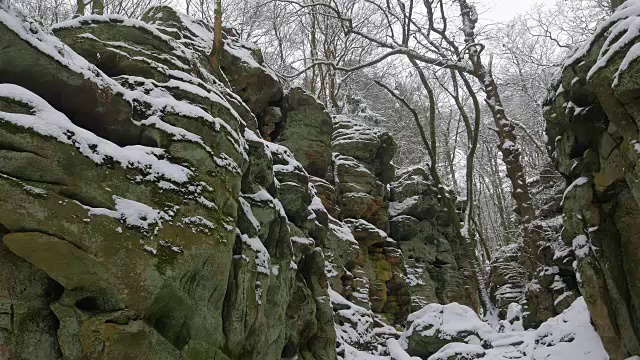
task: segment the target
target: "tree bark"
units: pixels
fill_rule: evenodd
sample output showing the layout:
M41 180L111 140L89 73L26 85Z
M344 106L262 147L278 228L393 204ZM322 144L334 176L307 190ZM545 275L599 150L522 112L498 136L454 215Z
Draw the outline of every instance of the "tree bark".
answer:
M318 57L317 46L317 38L316 34L317 20L315 9L312 9L311 16L310 44L310 51L312 62L316 61ZM311 82L310 87L310 91L314 94L316 94L316 90L317 72L315 66L312 70Z
M77 0L76 12L75 13L73 17L76 18L84 15L85 9L85 4L84 0Z
M220 73L221 56L223 44L222 39L222 7L221 0L216 0L216 5L214 21L214 37L213 44L211 52L209 56L211 65L216 72Z
M95 15L103 15L104 13L104 5L103 0L93 0L92 3L92 14Z
M626 0L611 0L611 10L613 11L618 7L623 4Z
M473 73L482 86L485 93L485 101L491 112L495 123L495 130L499 139L498 148L502 155L506 168L508 177L512 186L512 196L516 204L515 211L525 225L530 223L535 219L535 214L521 159L521 151L517 144L517 138L514 125L507 116L499 93L497 84L490 70L483 63L481 59L482 45L475 43L475 25L478 19L475 7L469 4L464 0L459 0L463 24L463 29L468 55L473 67Z
M512 186L512 196L516 204L515 212L521 219L523 223L527 224L534 220L535 214L521 159L521 151L517 144L517 137L514 124L508 119L499 95L497 85L493 77L488 73L484 71L479 73L478 79L484 86L486 97L486 102L492 113L499 140L498 148L500 151L507 170L507 174Z

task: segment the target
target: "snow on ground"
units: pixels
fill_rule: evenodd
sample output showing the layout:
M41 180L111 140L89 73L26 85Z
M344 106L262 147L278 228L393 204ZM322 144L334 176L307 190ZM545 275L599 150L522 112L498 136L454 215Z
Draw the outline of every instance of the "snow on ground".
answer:
M411 324L407 330L403 333L400 339L400 344L406 347L408 337L417 332L426 337L438 336L440 338L451 339L463 332L467 332L477 334L483 338L491 334L493 330L488 324L480 320L477 314L469 307L460 305L455 303L445 305L435 304L429 304L420 310L409 315L407 321Z
M329 293L332 306L334 308L335 324L335 328L337 339L337 351L340 359L345 360L371 360L390 359L390 356L383 356L386 352L386 342L390 340L395 341L394 338L399 336L399 332L392 327L385 324L376 318L375 314L371 311L352 303L333 290L329 289ZM398 344L394 347L400 352L404 352Z
M561 314L544 322L537 330L497 332L493 329L488 333L481 334L482 340L487 343L483 347L491 347L483 350L485 360L527 359L534 360L561 360L570 359L593 360L607 360L608 356L605 351L598 335L591 324L590 316L584 299L580 297L565 311ZM446 354L450 354L453 349L469 351L474 353L480 350L476 347L463 347L459 345L444 348L429 358L429 360L447 359ZM475 319L471 319L469 324L476 324ZM460 317L454 320L461 321Z
M538 329L524 331L517 320L513 325L503 321L502 332L497 331L479 319L478 315L469 308L455 303L446 305L431 304L409 316L411 324L408 330L401 334L399 340L392 336L386 339L377 353L359 351L345 343L348 339L343 336L349 334L363 338L368 337L361 332L351 330L345 334L345 326L335 326L342 336L338 336L338 341L342 344L340 348L345 349L344 360L417 360L406 353L406 341L413 331L421 331L426 337L438 333L445 337L452 337L461 332L473 332L479 335L480 339L474 336L469 336L466 343L452 342L443 347L436 353L430 356L428 360L466 359L501 360L566 360L570 359L591 360L609 360L598 335L591 324L590 316L584 299L580 297L566 310L561 314L544 322ZM367 310L363 309L359 312L350 307L347 311L352 318L366 314ZM363 324L363 320L352 319L353 324ZM366 329L366 325L357 329ZM332 301L337 301L334 294ZM341 302L347 301L340 297Z

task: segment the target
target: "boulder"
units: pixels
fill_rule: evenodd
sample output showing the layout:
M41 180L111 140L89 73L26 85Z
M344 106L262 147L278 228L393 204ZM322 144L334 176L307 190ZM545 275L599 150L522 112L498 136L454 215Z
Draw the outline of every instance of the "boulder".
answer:
M445 346L454 343L465 343L474 347L472 352L478 354L482 339L490 336L495 331L487 324L480 320L475 312L468 307L455 303L446 305L430 304L409 316L407 329L403 334L400 341L405 347L409 355L426 358L436 353L442 348L443 351L450 352ZM463 350L469 350L468 346Z

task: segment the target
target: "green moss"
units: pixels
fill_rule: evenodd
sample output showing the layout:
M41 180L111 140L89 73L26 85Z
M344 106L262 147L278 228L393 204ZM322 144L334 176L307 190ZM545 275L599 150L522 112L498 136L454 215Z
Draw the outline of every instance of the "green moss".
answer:
M32 114L33 110L31 106L28 105L10 98L0 97L0 111L9 113L26 114Z
M123 24L108 22L95 22L97 23L83 21L81 27L73 28L59 28L54 31L55 35L65 42L78 35L89 32L101 40L109 42L122 42L123 40L143 49L148 52L154 53L166 57L176 57L184 63L189 64L188 59L182 57L174 52L175 48L170 43L154 34L150 31L142 27L128 26Z
M114 142L121 144L131 144L137 141L139 134L139 128L131 122L131 108L128 102L118 95L112 94L110 90L87 79L83 74L77 73L64 66L49 56L40 52L27 43L4 25L0 23L0 48L12 50L0 52L0 77L4 82L18 85L28 89L48 101L53 107L67 115L74 123Z

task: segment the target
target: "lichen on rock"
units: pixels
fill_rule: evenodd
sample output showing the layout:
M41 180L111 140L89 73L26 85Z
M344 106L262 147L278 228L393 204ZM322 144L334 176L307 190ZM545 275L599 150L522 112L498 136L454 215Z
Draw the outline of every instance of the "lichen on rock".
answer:
M640 18L640 4L636 1L627 1L616 10L610 18L602 22L594 35L565 62L560 78L551 91L546 104L547 148L561 174L566 178L569 185L563 197L564 213L564 227L561 240L576 253L574 265L580 290L589 308L595 325L611 358L623 359L640 353L640 296L638 264L638 215L640 200L638 194L637 147L639 116L637 102L638 84L637 25Z
M152 6L138 20L112 15L81 16L46 29L4 1L0 4L0 171L0 268L6 281L0 282L0 359L261 359L352 360L362 356L381 359L478 357L526 351L571 342L542 332L535 340L521 326L528 308L507 301L535 304L559 317L545 325L573 321L586 329L577 342L592 340L584 303L575 290L572 262L575 256L580 289L601 333L621 328L604 343L634 346L633 338L620 340L634 329L635 295L631 277L626 280L627 292L615 293L605 266L617 254L632 258L637 204L633 182L624 184L621 175L634 179L632 148L618 126L577 160L575 142L594 140L590 134L571 134L573 123L560 125L567 143L559 142L559 169L573 184L564 195L565 229L561 238L546 233L558 233L559 193L553 192L545 213L550 221L539 226L542 265L536 279L545 291L504 298L502 328L514 333L515 341L479 319L479 286L467 242L458 230L463 210L452 218L444 203L457 201L453 192L436 187L423 167L398 171L392 161L398 147L391 133L366 123L368 114L354 112L334 115L302 88L287 88L266 65L257 46L241 41L235 30L224 28L220 69L214 68L209 57L214 34L211 25L165 6ZM513 269L511 248L493 266L491 285L504 290L511 283L505 274ZM614 247L602 246L600 232L618 235ZM595 306L606 287L611 306ZM599 157L605 151L613 156L606 166ZM584 233L580 219L592 226ZM629 86L622 72L618 81ZM566 169L574 159L580 166ZM452 315L455 321L437 322Z

